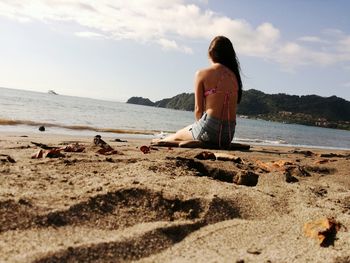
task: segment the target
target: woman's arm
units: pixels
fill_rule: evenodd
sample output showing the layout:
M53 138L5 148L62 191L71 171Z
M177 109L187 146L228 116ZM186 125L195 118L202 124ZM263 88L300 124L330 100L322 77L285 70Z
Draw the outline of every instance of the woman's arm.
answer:
M195 119L198 120L202 117L204 110L204 91L203 74L201 71L197 71L195 77L195 85L194 89L195 99L195 110L194 108Z

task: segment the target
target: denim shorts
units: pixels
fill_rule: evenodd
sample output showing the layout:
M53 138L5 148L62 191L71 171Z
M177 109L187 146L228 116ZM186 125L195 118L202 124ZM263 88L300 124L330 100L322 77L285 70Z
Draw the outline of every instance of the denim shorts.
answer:
M222 124L221 139L221 146L229 146L234 135L236 122L234 121L223 121L208 115L207 113L204 113L200 120L195 122L190 129L192 133L193 139L201 141L205 143L219 146L219 142L220 128Z

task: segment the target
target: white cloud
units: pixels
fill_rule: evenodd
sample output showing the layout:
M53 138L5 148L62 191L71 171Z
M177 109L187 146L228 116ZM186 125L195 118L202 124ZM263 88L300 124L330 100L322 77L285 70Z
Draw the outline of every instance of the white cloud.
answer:
M184 52L190 54L194 53L193 52L191 48L184 46L179 46L174 40L170 40L162 38L160 39L159 39L158 43L162 46L163 50L175 50Z
M330 42L328 41L327 41L316 36L304 36L297 39L300 41L312 43L316 43L327 44Z
M95 32L85 31L83 32L76 32L75 35L80 37L87 38L105 38L107 37L103 35Z
M216 35L226 35L231 39L239 55L244 55L258 57L280 63L287 68L313 64L325 66L339 62L350 62L350 36L337 29L327 29L318 36L304 36L288 42L283 40L280 30L272 24L267 22L254 27L245 20L231 18L200 7L208 1L198 0L187 1L183 0L98 0L33 0L29 1L13 0L0 0L0 15L23 22L34 20L48 23L61 22L75 23L83 28L80 32L71 32L80 37L106 38L115 40L124 39L129 39L144 43L153 43L158 45L164 50L171 50L189 53L194 53L188 43L194 40L203 40L208 42Z
M338 43L338 49L341 53L342 52L350 54L350 36L345 36L345 37L341 39Z
M293 68L297 66L309 65L314 64L323 66L333 64L337 62L338 57L334 54L319 51L307 48L297 43L293 42L288 42L278 47L277 52L273 56L273 60L277 61L288 68Z

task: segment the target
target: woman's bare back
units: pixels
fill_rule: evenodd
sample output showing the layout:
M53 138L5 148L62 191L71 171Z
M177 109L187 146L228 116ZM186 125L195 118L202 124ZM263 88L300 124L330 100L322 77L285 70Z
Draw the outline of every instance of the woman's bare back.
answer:
M215 63L209 68L202 70L198 75L202 78L203 88L203 95L208 95L204 97L204 111L211 116L219 119L228 120L235 120L237 104L238 89L238 85L236 77L233 72L221 64ZM228 102L225 105L225 95Z

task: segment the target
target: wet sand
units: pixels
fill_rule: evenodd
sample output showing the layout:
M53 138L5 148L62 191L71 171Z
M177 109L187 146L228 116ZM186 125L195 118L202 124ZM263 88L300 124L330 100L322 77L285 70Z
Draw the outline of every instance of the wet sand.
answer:
M350 151L310 149L282 147L252 146L249 151L208 150L217 155L230 154L217 159L203 159L203 149L152 147L146 155L139 148L144 145L149 146L149 141L132 139L121 143L112 138L101 138L116 151L101 152L101 145L95 145L91 137L44 134L0 134L0 262L7 262L228 262L350 262L350 199ZM339 228L321 245L317 239L307 237L304 232L304 224L323 218L332 218L339 223ZM60 151L61 156L34 158L30 157L41 149L44 156L50 151L30 142L40 143L47 146L64 148L76 142L85 149L81 152L70 152Z

